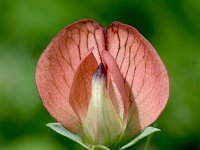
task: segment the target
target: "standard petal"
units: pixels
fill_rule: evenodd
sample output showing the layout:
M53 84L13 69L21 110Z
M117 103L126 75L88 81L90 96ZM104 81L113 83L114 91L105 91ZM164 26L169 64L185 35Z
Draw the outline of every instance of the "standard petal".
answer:
M73 109L81 121L83 122L86 115L91 95L91 90L92 76L96 70L98 66L98 64L91 50L86 56L81 62L79 66L76 71L71 88L69 97L69 101Z
M114 106L118 105L118 106L120 117L122 113L123 115L123 119L127 120L128 114L128 101L125 88L124 81L123 77L116 62L116 61L110 53L109 51L104 50L103 52L102 50L101 56L103 61L107 67L108 72L110 76L110 80L108 81L109 86L108 90L112 90L110 91L109 92L112 99L115 94L115 99L117 101L117 105L114 101ZM114 94L112 93L116 93Z
M159 56L153 47L137 30L132 27L128 25L116 22L113 22L108 28L106 33L107 39L107 48L115 59L118 65L123 76L127 94L129 99L129 118L126 133L130 136L134 135L135 133L139 132L155 121L160 114L164 108L167 102L169 94L169 81L168 77L167 72L164 65Z
M94 21L90 20L84 20L75 23L65 28L59 33L56 36L51 42L45 50L41 56L37 64L35 76L37 88L44 105L50 114L65 127L75 133L79 132L79 120L73 110L69 104L69 94L75 72L81 60L85 55L89 49L94 48L93 53L99 64L100 62L100 51L105 49L103 28L99 24Z

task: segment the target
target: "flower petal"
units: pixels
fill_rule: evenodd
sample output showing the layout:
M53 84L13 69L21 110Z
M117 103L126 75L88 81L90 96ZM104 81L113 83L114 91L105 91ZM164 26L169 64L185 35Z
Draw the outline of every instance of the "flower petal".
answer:
M105 49L103 28L96 22L91 20L82 20L71 25L65 28L59 33L58 33L45 50L41 56L38 62L35 75L37 88L44 105L50 114L59 122L65 127L75 133L79 132L79 120L73 110L69 104L69 94L74 75L77 68L80 62L90 48L94 47L93 53L99 64L100 62L100 51Z
M120 108L118 109L123 109L123 118L126 120L128 116L128 101L125 89L124 80L122 74L121 74L118 66L115 60L112 55L111 55L109 51L104 50L103 52L102 50L101 56L103 60L103 61L107 67L108 71L109 75L110 74L111 79L112 80L108 81L112 83L112 85L109 85L111 89L114 83L115 87L116 88L118 88L113 92L118 92L120 93L116 95L118 98L117 97L116 99ZM115 103L114 105L116 106ZM119 97L121 97L120 99ZM122 104L122 108L121 106Z
M107 48L115 59L125 80L126 91L129 98L129 119L126 134L132 135L144 129L149 125L155 121L160 114L164 108L167 102L169 94L169 82L167 72L164 65L159 56L153 47L137 30L132 27L128 25L116 22L114 22L107 28Z
M92 52L91 50L81 62L79 66L76 71L71 88L69 97L69 101L73 109L81 121L83 122L86 115L90 99L91 95L91 90L92 76L96 70L98 66L97 62Z

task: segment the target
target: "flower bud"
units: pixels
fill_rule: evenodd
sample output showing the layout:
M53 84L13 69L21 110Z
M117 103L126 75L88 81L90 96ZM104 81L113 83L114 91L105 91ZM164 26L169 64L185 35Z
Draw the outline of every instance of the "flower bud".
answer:
M86 136L90 143L98 145L104 145L109 147L113 145L123 131L123 127L122 122L114 107L112 102L107 92L106 85L106 81L105 70L103 64L100 64L97 70L94 74L92 80L92 88L90 101L85 119L83 122L83 128Z

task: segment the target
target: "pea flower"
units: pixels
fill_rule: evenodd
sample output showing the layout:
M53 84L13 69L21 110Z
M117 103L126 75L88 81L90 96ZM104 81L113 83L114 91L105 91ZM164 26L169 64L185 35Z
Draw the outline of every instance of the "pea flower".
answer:
M35 76L37 88L43 104L49 113L68 131L81 139L86 148L90 148L95 145L105 146L112 149L117 149L124 143L128 141L140 133L156 120L165 107L169 96L169 82L167 72L164 65L159 56L151 44L135 29L131 26L122 23L116 22L111 23L108 28L104 29L100 24L92 20L81 20L66 27L56 35L42 54L37 64Z

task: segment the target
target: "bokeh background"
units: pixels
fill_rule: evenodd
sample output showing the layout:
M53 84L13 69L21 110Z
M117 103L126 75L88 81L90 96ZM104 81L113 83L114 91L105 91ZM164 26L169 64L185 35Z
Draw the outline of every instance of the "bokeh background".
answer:
M98 1L89 0L85 1L65 0L0 0L0 150L52 150L83 149L78 145L62 136L57 134L45 126L46 123L54 121L43 107L37 92L34 81L34 72L36 63L40 55L52 38L64 27L80 19L90 18L96 20L106 27L113 21L118 21L132 25L136 28L154 45L164 62L168 70L170 78L170 97L168 105L156 123L157 127L161 128L162 132L153 135L148 150L200 150L200 47L200 1L196 0L156 0L152 1L148 0L112 0L108 1L104 0ZM144 149L145 140L143 140L131 149Z

